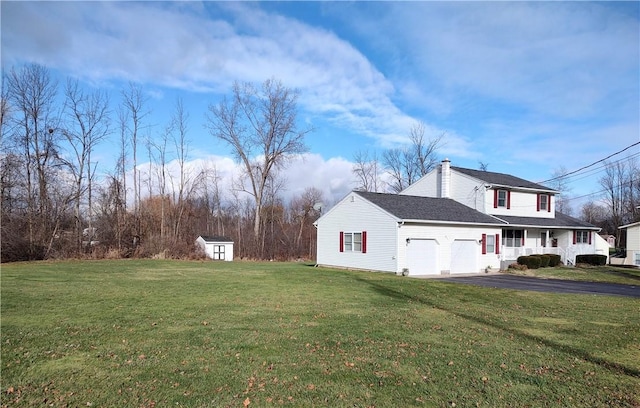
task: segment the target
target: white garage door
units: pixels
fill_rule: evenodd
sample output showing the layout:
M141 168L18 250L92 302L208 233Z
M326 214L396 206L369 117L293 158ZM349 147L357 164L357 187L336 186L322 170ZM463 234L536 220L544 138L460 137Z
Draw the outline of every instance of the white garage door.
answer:
M452 274L457 273L476 273L479 271L478 264L478 256L479 246L475 240L454 240L451 249L451 267L450 271Z
M411 239L407 248L407 263L409 270L409 275L431 275L440 273L438 266L438 244L436 240L428 239Z

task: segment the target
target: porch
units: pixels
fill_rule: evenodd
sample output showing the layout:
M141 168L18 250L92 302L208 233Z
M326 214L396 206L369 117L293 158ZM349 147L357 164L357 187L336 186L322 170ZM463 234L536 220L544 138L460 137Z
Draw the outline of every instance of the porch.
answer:
M567 266L574 266L576 257L577 255L588 254L595 254L609 255L601 249L594 248L590 245L574 245L567 247L551 247L545 246L523 247L509 247L502 245L500 252L501 269L506 269L512 263L516 263L518 256L523 256L537 254L553 254L560 255L563 264Z

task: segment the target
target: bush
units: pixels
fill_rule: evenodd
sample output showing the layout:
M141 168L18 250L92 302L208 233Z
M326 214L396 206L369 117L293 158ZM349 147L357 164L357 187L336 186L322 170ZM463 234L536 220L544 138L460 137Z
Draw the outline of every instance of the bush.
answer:
M541 261L540 257L532 256L521 256L517 258L517 263L523 265L527 266L527 268L532 269L538 269L540 266Z
M540 258L540 267L543 268L548 267L550 263L550 258L548 255L538 254L533 254L535 255L531 255L531 256Z
M556 254L544 254L546 255L550 258L549 263L549 267L555 267L561 264L561 256Z
M526 265L515 263L513 263L508 266L508 269L512 269L516 270L523 271L528 269Z
M590 265L597 266L605 265L607 257L605 255L593 254L586 254L582 255L576 255L576 264L586 264Z

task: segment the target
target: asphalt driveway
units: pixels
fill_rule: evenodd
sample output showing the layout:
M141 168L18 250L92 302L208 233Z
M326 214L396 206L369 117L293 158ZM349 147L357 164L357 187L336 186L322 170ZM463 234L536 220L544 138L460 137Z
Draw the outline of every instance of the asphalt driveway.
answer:
M491 275L469 276L438 278L445 281L489 287L498 288L537 291L541 292L607 295L622 296L640 298L640 285L631 285L608 283L576 281L552 279L544 279L532 277L508 275L504 274L495 274Z

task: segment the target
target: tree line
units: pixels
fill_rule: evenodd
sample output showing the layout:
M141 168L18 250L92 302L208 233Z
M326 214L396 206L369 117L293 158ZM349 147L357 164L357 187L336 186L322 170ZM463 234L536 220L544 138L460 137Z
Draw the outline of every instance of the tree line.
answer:
M190 165L189 113L180 99L176 99L171 117L163 124L150 124L151 103L140 85L132 82L120 89L115 102L104 89L87 90L70 77L60 86L46 66L30 64L3 71L0 113L0 173L1 261L9 261L77 257L200 257L193 244L198 235L219 235L234 239L236 257L256 259L314 259L316 250L314 221L321 215L322 192L313 186L286 202L281 195L286 187L285 170L290 159L307 151L305 136L314 129L299 126L297 119L298 92L271 78L260 84L234 83L230 94L204 112L209 136L228 145L241 170L225 191L215 166L197 169ZM364 150L354 155L352 173L357 191L399 192L436 167L444 135L427 139L424 124L416 123L409 131L409 145L377 152ZM574 215L602 228L603 232L617 236L619 244L625 245L619 226L640 220L640 169L634 157L605 163L604 175L598 180L600 190ZM558 210L572 216L574 209L566 169L559 168L549 186L561 192L556 202ZM107 142L118 145L118 154L111 168L99 170L97 156L101 146ZM487 170L488 163L480 163L480 170Z
M121 90L115 103L104 89L87 90L71 77L60 86L46 66L29 64L3 72L0 121L1 262L74 257L199 257L193 242L200 235L227 236L234 240L236 257L260 259L312 259L315 255L315 230L313 223L320 214L321 191L312 186L286 202L281 196L287 181L281 176L289 160L307 149L303 138L312 128L299 128L296 117L298 93L273 78L258 86L247 83L234 83L230 97L209 106L206 121L210 136L228 144L242 170L232 183L232 188L224 192L215 167L195 169L190 164L189 115L181 99L177 99L171 117L164 125L150 124L150 101L139 84L130 83ZM97 155L105 142L117 143L119 154L109 170L98 169Z

